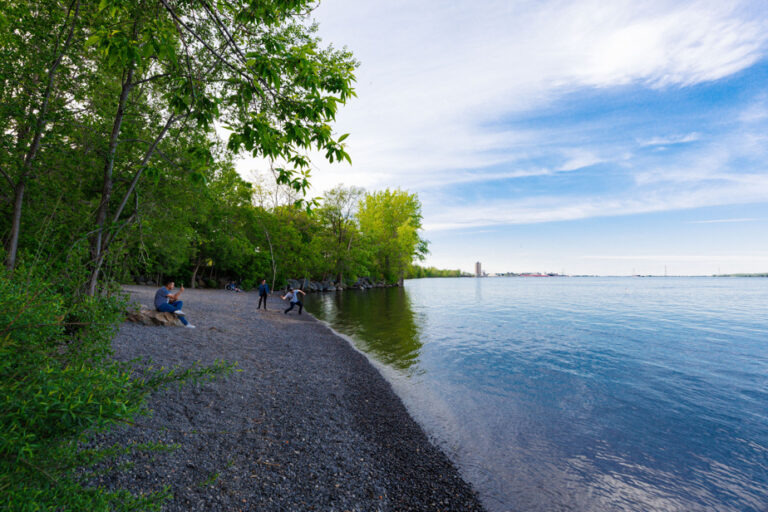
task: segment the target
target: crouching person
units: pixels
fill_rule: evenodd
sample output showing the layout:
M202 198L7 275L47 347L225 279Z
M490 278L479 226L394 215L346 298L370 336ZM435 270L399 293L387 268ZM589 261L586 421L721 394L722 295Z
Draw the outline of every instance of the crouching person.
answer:
M299 309L298 314L301 315L303 306L303 304L299 297L299 294L306 295L305 292L300 289L295 290L288 286L288 291L285 296L282 297L282 300L289 299L290 305L284 312L285 315L290 311L297 305Z
M157 311L162 312L173 313L177 315L184 326L188 328L194 328L196 327L188 322L182 309L183 302L177 299L183 291L185 287L181 286L178 292L172 295L171 291L175 288L175 284L173 281L169 281L162 287L156 291L155 298L155 306Z

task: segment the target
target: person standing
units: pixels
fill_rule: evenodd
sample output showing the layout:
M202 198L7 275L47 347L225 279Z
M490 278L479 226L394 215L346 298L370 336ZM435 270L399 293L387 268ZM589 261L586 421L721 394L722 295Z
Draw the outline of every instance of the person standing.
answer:
M269 292L269 286L264 278L258 288L259 298L259 302L257 308L259 310L263 302L265 312L267 309L267 300Z
M184 326L188 328L194 328L196 327L188 322L182 309L183 302L177 299L184 290L183 284L177 293L173 294L170 292L175 288L175 284L173 281L169 281L162 287L156 291L154 303L155 302L156 311L163 312L173 313L177 315Z
M299 293L302 295L306 295L301 289L294 290L289 286L287 294L281 298L284 300L289 298L290 306L284 312L285 315L294 308L294 306L298 305L299 311L299 316L302 312L303 304L299 298Z

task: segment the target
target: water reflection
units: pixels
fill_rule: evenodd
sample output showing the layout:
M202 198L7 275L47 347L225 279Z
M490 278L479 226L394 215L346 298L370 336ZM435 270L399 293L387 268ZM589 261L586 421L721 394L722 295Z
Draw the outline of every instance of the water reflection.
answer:
M489 512L525 511L696 512L768 512L768 395L766 391L768 322L768 288L765 280L588 278L561 280L533 279L445 279L408 280L405 289L380 289L307 296L307 309L353 339L358 347L388 370L385 374L414 417L458 465L466 479L476 487Z
M371 355L377 360L397 369L410 373L418 368L419 357L422 346L420 327L405 288L385 288L360 291L346 291L342 293L316 294L308 296L306 300L306 308L318 318L332 325L336 330L353 338L359 349Z

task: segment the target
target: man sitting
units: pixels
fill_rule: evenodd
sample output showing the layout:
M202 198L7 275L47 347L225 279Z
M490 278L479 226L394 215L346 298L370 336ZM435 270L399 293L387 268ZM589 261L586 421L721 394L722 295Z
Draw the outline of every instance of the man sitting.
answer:
M185 314L182 310L183 302L177 299L184 289L183 284L177 293L171 295L171 290L173 290L175 286L174 281L169 281L162 287L156 291L155 298L155 306L157 311L164 312L173 313L177 315L184 326L188 328L195 328L195 326L189 323L185 318Z

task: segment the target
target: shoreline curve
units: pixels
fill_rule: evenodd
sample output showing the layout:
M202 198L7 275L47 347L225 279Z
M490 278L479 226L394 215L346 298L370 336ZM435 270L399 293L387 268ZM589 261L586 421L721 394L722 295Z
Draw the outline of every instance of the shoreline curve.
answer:
M284 303L275 295L270 296L267 312L256 310L258 295L217 290L185 290L183 297L188 318L197 328L150 327L124 322L113 342L116 360L150 359L155 366L189 366L197 360L204 365L220 359L238 363L238 371L210 382L170 388L150 396L148 403L154 414L139 419L136 426L119 428L100 436L100 442L161 442L179 445L169 453L135 454L122 459L132 465L123 472L109 472L93 483L113 487L119 485L135 493L154 491L168 485L173 496L162 508L166 511L218 510L427 511L483 511L478 496L441 449L435 446L410 414L385 377L352 343L309 314L283 313ZM140 286L124 286L134 302L151 305L155 288Z

